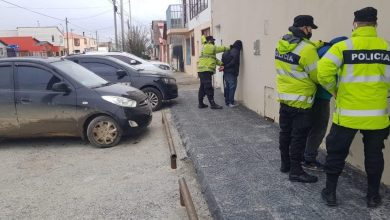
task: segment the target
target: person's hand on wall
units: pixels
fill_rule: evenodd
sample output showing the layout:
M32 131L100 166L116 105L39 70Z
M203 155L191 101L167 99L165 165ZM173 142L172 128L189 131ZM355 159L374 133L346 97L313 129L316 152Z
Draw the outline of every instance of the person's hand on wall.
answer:
M224 66L220 66L218 69L219 72L222 72L224 70Z

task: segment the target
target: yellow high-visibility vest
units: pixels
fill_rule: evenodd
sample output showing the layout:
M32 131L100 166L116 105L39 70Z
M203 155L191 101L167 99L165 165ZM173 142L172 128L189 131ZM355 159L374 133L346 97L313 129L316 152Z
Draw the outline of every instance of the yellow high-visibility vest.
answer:
M347 40L335 44L324 56L319 62L318 67L318 79L321 85L336 96L336 109L333 116L333 122L338 125L355 129L372 130L383 129L389 126L389 122L387 98L390 85L390 60L389 43L385 40L377 36L376 27L359 27L352 33L352 37Z
M302 40L293 36L290 32L288 35L286 35L279 41L278 46L275 52L275 66L277 74L276 80L277 84L278 101L292 107L306 109L311 108L313 104L315 93L317 88L315 82L317 81L316 77L317 71L317 62L319 59L315 44L306 39Z

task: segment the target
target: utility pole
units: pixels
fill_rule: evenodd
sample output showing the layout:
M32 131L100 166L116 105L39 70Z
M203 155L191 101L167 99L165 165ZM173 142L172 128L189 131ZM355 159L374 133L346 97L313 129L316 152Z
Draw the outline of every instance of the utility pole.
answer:
M116 4L116 0L113 0L114 17L114 21L115 33L115 49L119 48L118 47L118 43L117 28L117 24L116 15L117 9Z
M67 45L67 55L69 55L69 39L68 24L68 19L66 18L65 22L66 20L66 31Z
M128 0L129 4L129 18L128 22L130 37L131 35L131 30L132 32L131 26L132 28L131 19L131 4L130 0Z
M121 8L120 7L121 13L121 23L122 39L121 41L122 45L122 49L121 51L123 52L125 48L125 37L124 22L123 7L123 0L120 0Z
M96 50L98 51L99 46L98 35L98 31L96 31Z

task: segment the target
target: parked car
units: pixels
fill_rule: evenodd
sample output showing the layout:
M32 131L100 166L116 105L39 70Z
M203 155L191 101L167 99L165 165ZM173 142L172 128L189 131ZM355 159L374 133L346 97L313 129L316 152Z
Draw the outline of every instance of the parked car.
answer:
M79 136L88 140L92 144L99 147L113 147L120 141L122 136L139 131L149 125L152 119L152 111L146 95L138 89L128 86L109 82L83 67L67 60L56 58L47 59L37 58L6 58L0 60L0 137L12 138L23 137L52 136Z
M136 69L121 60L105 55L72 55L65 58L80 64L108 81L130 85L143 91L148 97L153 110L154 111L161 108L163 101L174 99L178 97L178 89L175 78L169 75L158 72Z
M168 74L173 74L173 68L167 63L162 62L158 61L149 61L141 58L132 54L125 52L98 52L94 51L96 52L88 52L85 54L94 55L106 55L119 59L128 64L134 66L134 68L138 69L142 69L148 71L154 71L163 73Z

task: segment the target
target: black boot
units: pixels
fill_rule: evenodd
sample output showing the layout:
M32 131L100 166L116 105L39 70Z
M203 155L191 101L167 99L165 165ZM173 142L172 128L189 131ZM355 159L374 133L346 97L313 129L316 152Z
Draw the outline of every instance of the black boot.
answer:
M378 192L378 194L371 194L367 195L366 200L367 198L367 207L370 208L375 208L379 207L382 203L382 201L381 197Z
M326 188L324 188L321 193L321 196L324 201L325 201L327 206L337 206L337 204L336 191L334 190L330 190Z
M290 163L284 162L282 160L280 170L282 173L286 173L290 172Z
M291 171L290 170L289 179L292 182L312 183L314 183L318 181L318 177L311 175L303 171L300 173L299 174L291 173Z
M214 100L210 100L211 109L222 109L223 107L217 104L216 104Z
M337 202L336 191L338 179L338 175L334 174L327 174L326 181L326 188L323 189L321 193L321 196L328 206L337 206Z
M206 108L209 106L203 103L204 102L199 102L198 107L199 108L201 109Z

